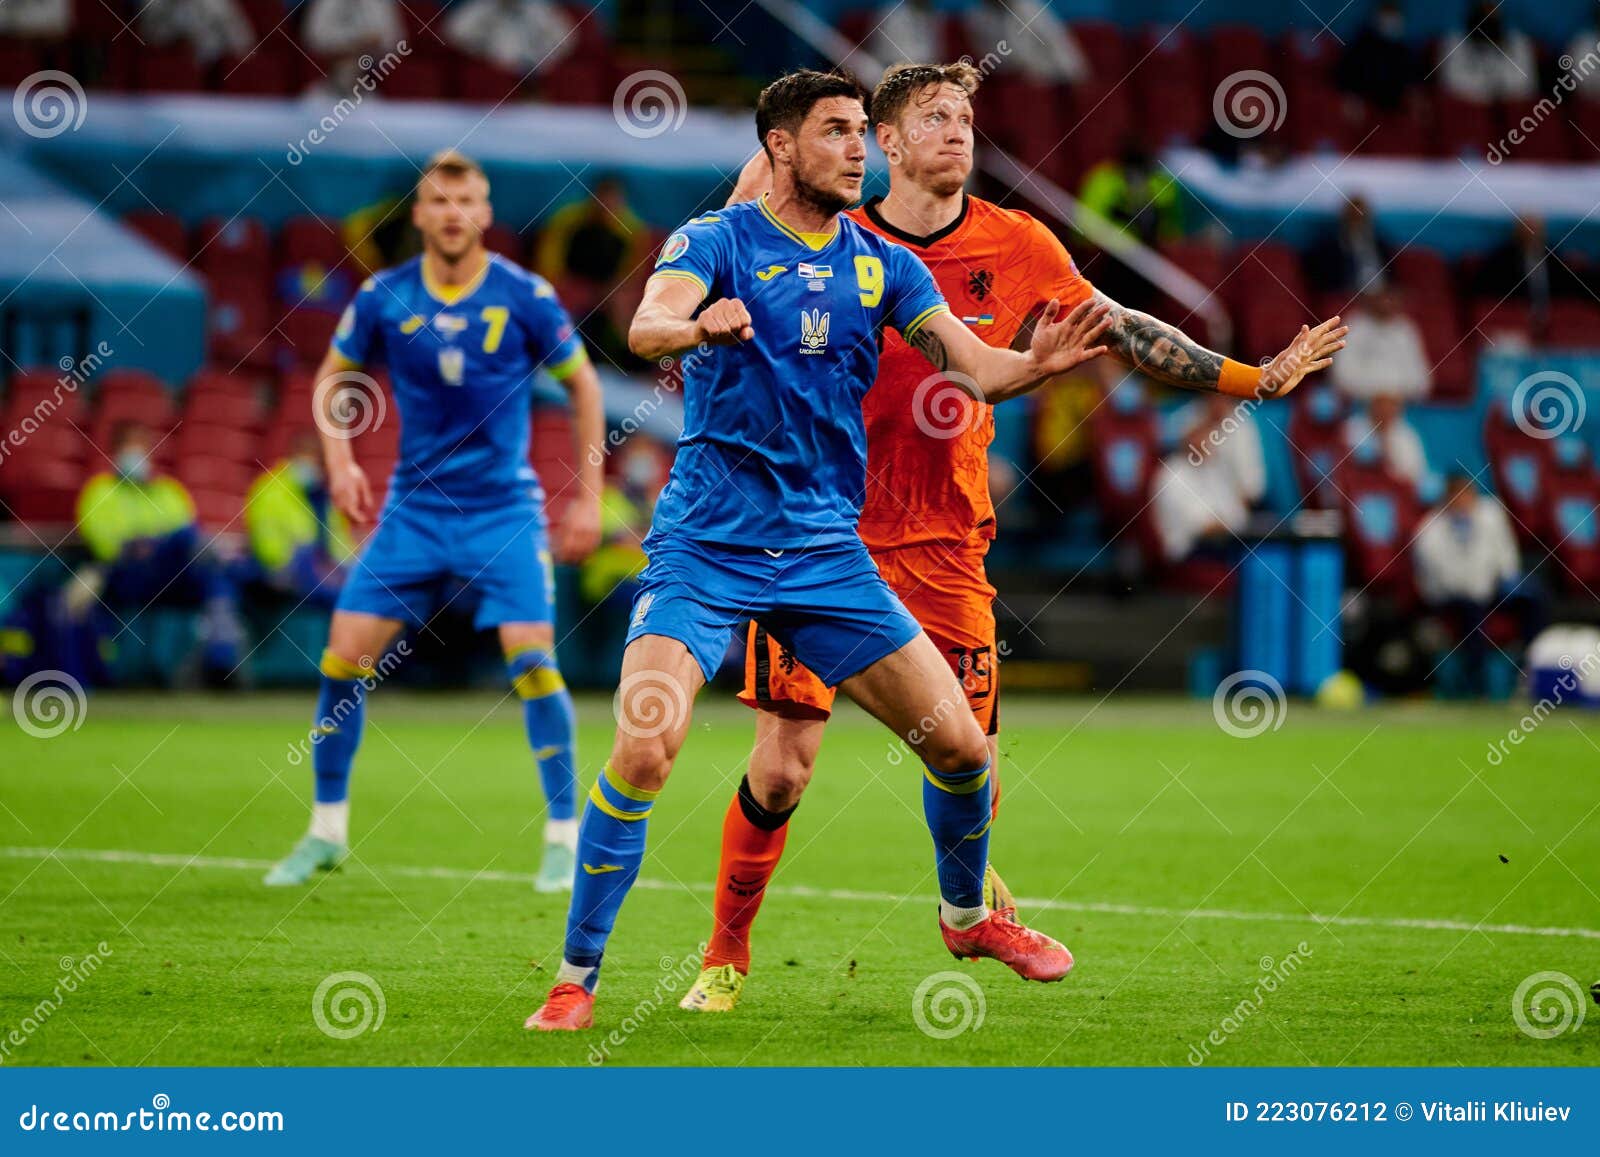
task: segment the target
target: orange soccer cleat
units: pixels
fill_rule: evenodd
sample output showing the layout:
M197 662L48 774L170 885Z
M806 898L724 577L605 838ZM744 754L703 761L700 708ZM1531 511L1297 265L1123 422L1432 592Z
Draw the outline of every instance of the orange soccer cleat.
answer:
M544 1031L576 1031L592 1027L594 995L578 984L560 983L551 990L545 1002L525 1023L524 1028Z
M999 960L1025 979L1049 982L1061 980L1073 967L1073 958L1066 946L1015 921L1015 907L1006 907L992 912L982 921L968 929L957 931L939 921L944 942L954 956L975 959L986 957Z

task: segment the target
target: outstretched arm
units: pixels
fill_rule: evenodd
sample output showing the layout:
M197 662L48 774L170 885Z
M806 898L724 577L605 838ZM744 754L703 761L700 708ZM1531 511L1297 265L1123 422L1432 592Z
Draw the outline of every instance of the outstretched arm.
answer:
M926 320L911 336L908 343L923 353L937 370L965 377L984 401L993 404L1026 392L1047 380L1108 351L1107 346L1095 344L1106 331L1110 321L1108 306L1088 299L1064 315L1055 299L1045 306L1034 329L1029 349L1023 351L995 348L983 342L946 310Z
M1094 300L1109 308L1111 321L1104 337L1112 357L1158 381L1186 389L1221 392L1233 396L1262 398L1287 394L1308 374L1331 366L1333 354L1344 347L1347 330L1337 315L1314 327L1302 326L1298 335L1265 366L1258 368L1242 364L1208 349L1176 327L1145 313L1125 307L1097 291Z

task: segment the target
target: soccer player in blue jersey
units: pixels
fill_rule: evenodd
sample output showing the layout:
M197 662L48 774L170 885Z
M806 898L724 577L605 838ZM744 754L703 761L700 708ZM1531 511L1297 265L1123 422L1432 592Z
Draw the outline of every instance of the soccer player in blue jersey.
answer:
M348 852L348 782L364 722L364 695L376 665L403 628L420 626L448 601L472 609L478 629L497 628L511 684L524 704L525 722L547 803L544 854L535 886L550 892L571 887L577 842L574 712L554 655L552 560L577 561L598 545L602 413L599 381L573 325L547 281L486 250L482 237L492 222L488 182L477 163L448 151L430 160L419 181L411 217L424 242L421 256L367 280L347 309L317 374L318 416L332 500L353 521L375 516L373 489L337 419L341 386L357 368L386 361L402 421L399 458L376 532L341 592L331 624L312 739L315 795L309 832L264 878L268 885L294 885L338 864ZM541 367L565 386L573 406L580 491L547 545L542 489L529 464L532 383Z
M558 981L527 1028L575 1031L592 1025L594 994L607 938L644 857L647 819L685 738L693 696L715 670L732 634L757 617L826 683L840 688L907 741L925 763L923 806L935 847L943 940L956 955L994 957L1034 980L1060 979L1072 959L1060 944L985 906L983 895L990 807L989 746L949 665L881 578L856 531L867 466L862 400L876 375L880 333L891 326L940 369L969 380L990 402L1016 395L1099 354L1108 310L1087 301L1063 318L1054 300L1046 307L1026 352L989 347L951 315L924 264L907 249L839 215L860 196L867 154L864 94L854 80L804 70L775 81L759 98L755 127L773 165L773 190L762 198L694 219L667 239L630 331L630 346L643 358L685 355L685 428L645 546L649 561L633 609L617 701L619 727L609 761L590 793L579 831L578 865Z

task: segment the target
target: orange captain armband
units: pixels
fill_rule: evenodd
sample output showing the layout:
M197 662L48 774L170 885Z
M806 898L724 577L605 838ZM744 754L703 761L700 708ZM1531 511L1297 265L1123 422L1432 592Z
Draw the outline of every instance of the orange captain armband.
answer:
M1262 378L1262 369L1224 357L1216 390L1220 393L1229 396L1243 398L1261 398Z

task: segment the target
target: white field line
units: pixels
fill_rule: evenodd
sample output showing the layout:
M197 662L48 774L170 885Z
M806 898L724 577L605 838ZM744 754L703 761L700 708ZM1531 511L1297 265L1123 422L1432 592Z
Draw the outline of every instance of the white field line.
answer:
M1483 924L1451 919L1387 917L1327 916L1314 913L1259 912L1211 908L1184 909L1103 902L1032 899L1022 897L1017 904L1026 911L1052 911L1121 916L1276 923L1299 923L1337 926L1429 930L1600 940L1600 929L1509 924ZM240 858L192 856L179 853L152 853L113 849L0 847L0 857L27 860L53 859L143 866L264 872L272 866L272 861ZM461 881L482 881L531 885L532 874L489 870L385 865L378 871L363 867L355 869L382 876ZM821 888L798 885L772 885L768 894L846 902L899 904L909 898L894 893ZM711 893L711 885L692 887L670 881L640 878L634 886L645 890Z

